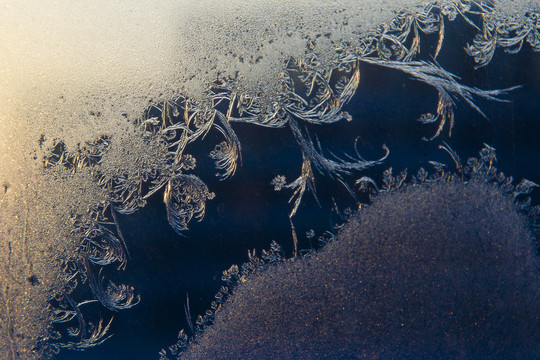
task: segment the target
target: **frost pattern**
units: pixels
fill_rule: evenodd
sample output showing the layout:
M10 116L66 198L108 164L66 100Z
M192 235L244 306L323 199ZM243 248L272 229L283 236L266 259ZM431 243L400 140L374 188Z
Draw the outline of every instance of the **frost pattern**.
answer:
M166 356L169 354L179 359L181 354L197 336L201 335L206 327L212 324L217 313L232 293L232 289L252 275L258 272L263 272L269 267L278 265L291 259L286 259L280 245L273 241L270 246L269 250L262 250L261 255L257 256L255 251L248 252L248 261L240 266L236 265L232 265L228 270L223 271L222 278L223 284L211 303L210 308L204 315L199 315L196 320L194 326L192 323L191 330L192 334L190 338L183 329L178 333L178 341L166 350L162 349L159 354L161 360L170 359ZM187 310L185 314L190 314ZM187 320L191 323L191 319Z
M519 183L515 183L514 178L499 171L495 165L497 158L495 148L487 144L479 151L478 157L470 157L466 163L462 163L459 155L445 142L438 147L449 155L456 170L448 170L449 166L443 163L435 162L430 162L435 171L431 173L421 167L410 181L414 185L429 182L449 182L457 180L472 181L481 181L497 184L502 192L512 195L516 209L527 215L531 223L536 237L540 236L540 229L538 225L540 212L540 205L532 206L530 195L539 185L527 179L522 179ZM388 168L383 174L382 185L378 187L374 179L365 176L355 181L360 191L365 191L375 194L397 191L411 184L407 183L408 175L406 170L401 171L397 176L393 174L392 168Z
M193 175L179 175L168 181L164 194L164 199L167 209L167 216L170 224L179 235L182 235L182 231L188 230L188 224L194 216L200 221L204 215L206 200L214 197L214 193L209 193L207 186L197 177Z
M140 299L132 286L106 281L102 273L105 268L110 265L115 265L118 270L124 270L129 256L126 244L115 214L116 210L109 204L101 203L89 212L88 216L75 215L72 220L74 228L71 235L78 240L80 258L60 264L68 278L62 293L56 296L51 302L53 311L51 320L53 324L64 324L68 327L64 336L57 330L52 346L57 349L62 348L68 348L74 350L83 350L88 347L98 345L111 336L107 334L112 321L112 317L105 326L102 319L87 322L83 313L84 305L96 302L113 311L128 309L136 305ZM84 300L79 303L75 301L73 292L81 284L88 284L95 299Z
M488 19L484 23L482 30L466 48L467 53L474 58L478 68L486 66L494 56L496 48L503 48L506 53L514 54L520 52L525 42L528 43L535 52L540 51L540 25L539 14L536 12L529 12L523 17L515 17L503 22L494 19L490 19L490 13L485 14Z
M79 307L87 302L75 303L69 296L78 283L88 283L96 300L109 309L116 311L134 306L140 300L131 286L104 281L102 269L113 264L124 270L129 254L116 214L131 214L144 206L149 197L161 191L171 227L179 234L185 234L192 219L201 220L204 215L207 201L215 197L202 179L195 175L197 160L189 151L190 144L203 139L211 132L217 132L222 138L208 155L215 163L218 178L224 180L234 175L242 160L241 142L234 129L234 123L250 124L272 129L289 128L302 155L298 177L289 183L283 175L277 175L271 184L276 190L291 190L289 217L295 256L298 251L298 241L293 220L307 189L317 199L315 182L319 174L335 180L353 194L349 181L360 172L384 161L390 150L382 143L379 158L369 160L362 157L356 143L351 145L351 152L344 154L333 154L327 151L316 136L310 132L310 127L356 121L344 108L360 85L362 65L367 64L398 70L438 91L438 101L434 111L421 115L420 122L438 124L436 132L429 140L437 139L446 129L450 137L455 120L454 109L461 100L484 116L475 100L505 101L499 98L517 87L499 90L483 90L460 84L458 78L441 67L435 60L443 47L446 22L461 18L479 33L466 49L480 67L489 64L497 45L512 53L518 52L526 41L534 51L540 50L538 13L534 12L512 19L501 19L490 2L465 0L444 4L430 4L418 12L402 11L394 19L361 38L359 47L352 47L346 41L337 46L333 64L322 64L316 53L316 39L309 39L304 58L288 58L281 76L281 96L271 103L261 95L245 93L237 89L235 78L220 78L208 87L205 101L195 101L184 96L152 106L146 115L136 122L144 140L163 147L163 157L137 169L112 169L101 167L102 158L110 151L113 140L106 135L69 153L61 141L57 141L44 161L45 168L60 168L72 174L78 171L89 171L93 179L108 195L109 202L97 204L86 214L74 214L72 235L79 239L81 258L64 267L72 280L54 306L58 310L53 321L57 323L77 320L76 330L67 331L70 338L76 337L78 341L58 342L60 347L83 348L103 342L109 327L100 320L96 326L87 326ZM406 176L393 177L391 171L386 173L383 190L400 188ZM435 34L438 40L427 61L421 50L424 38ZM360 178L356 184L367 187L375 184L370 178ZM525 182L516 193L520 196L532 187ZM426 179L427 174L419 173L417 179Z
M456 171L446 171L447 165L436 163L442 166L435 167L435 171L430 173L421 167L417 174L410 179L405 169L394 177L391 168L385 171L382 183L379 187L373 179L366 177L357 180L356 184L361 186L361 190L368 191L370 187L378 194L400 191L409 186L417 186L422 183L429 182L433 183L463 181L467 182L471 181L493 183L497 184L500 190L507 194L513 194L515 209L526 215L530 221L536 239L540 238L540 228L539 223L540 205L532 206L528 196L538 185L531 181L524 179L515 185L514 179L497 170L494 165L497 160L495 149L487 144L479 151L479 157L470 157L464 165L457 154L448 144L444 143L439 148L449 154L456 167ZM210 308L203 316L199 315L196 321L196 325L191 327L191 336L188 336L184 330L179 331L177 342L166 349L162 349L159 353L161 360L182 359L182 354L190 346L197 343L197 339L201 336L207 327L211 326L230 295L234 293L234 290L244 282L249 281L253 275L266 270L271 266L281 266L285 263L299 260L295 258L286 258L277 242L272 242L269 250L263 250L260 257L256 256L255 252L248 252L248 261L240 266L234 264L227 270L223 272L222 280L225 284L215 296ZM328 233L319 240L323 243L334 241L334 234ZM300 256L304 259L312 255L312 251Z
M89 347L95 346L101 344L113 335L105 336L112 322L112 317L107 325L103 326L103 321L101 318L96 326L92 323L87 324L80 309L83 306L92 302L93 301L87 301L77 304L67 295L63 295L67 304L63 304L66 308L60 307L53 312L52 322L57 324L66 323L76 319L78 326L67 329L70 336L77 339L77 341L71 341L60 344L59 346L73 350L83 350ZM60 333L56 335L60 338Z

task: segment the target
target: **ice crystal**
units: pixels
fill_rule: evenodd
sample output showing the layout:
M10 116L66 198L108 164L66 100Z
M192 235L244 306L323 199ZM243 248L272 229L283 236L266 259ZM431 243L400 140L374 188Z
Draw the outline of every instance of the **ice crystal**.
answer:
M194 216L199 222L204 215L207 200L213 199L215 195L209 191L206 185L197 177L193 175L179 175L169 180L165 189L163 202L166 204L168 220L173 229L179 234L188 229L188 224Z

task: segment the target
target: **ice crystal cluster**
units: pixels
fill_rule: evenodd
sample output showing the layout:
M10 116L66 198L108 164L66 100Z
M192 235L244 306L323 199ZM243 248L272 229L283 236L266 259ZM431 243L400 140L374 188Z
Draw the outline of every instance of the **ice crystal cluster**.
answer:
M109 335L110 319L94 318L85 310L97 304L113 311L130 308L140 300L135 288L106 278L111 267L122 271L129 263L129 243L119 226L118 214L129 215L144 207L150 197L161 196L170 226L182 236L192 221L203 219L207 202L216 196L197 173L199 161L213 160L219 178L226 181L242 163L242 142L234 128L240 123L272 129L288 128L302 156L296 179L289 181L278 172L272 184L277 190L291 191L290 223L292 240L297 243L294 218L307 190L316 198L316 177L325 177L350 190L361 171L385 160L390 150L382 143L379 157L364 160L360 146L351 143L349 153L331 154L309 128L359 120L343 110L361 85L361 71L366 64L393 69L435 89L439 100L417 120L437 125L427 140L451 135L457 105L468 106L483 115L477 100L504 101L508 89L491 90L469 87L436 63L445 43L445 27L454 20L465 21L476 34L465 50L479 67L487 66L496 51L518 52L524 47L540 51L539 4L534 1L358 1L354 0L250 1L152 1L118 2L98 1L20 2L8 0L0 4L0 185L0 357L8 359L50 358L61 348L81 349L102 343ZM191 147L211 134L219 139L203 160L191 153ZM77 288L90 288L91 298L77 297Z

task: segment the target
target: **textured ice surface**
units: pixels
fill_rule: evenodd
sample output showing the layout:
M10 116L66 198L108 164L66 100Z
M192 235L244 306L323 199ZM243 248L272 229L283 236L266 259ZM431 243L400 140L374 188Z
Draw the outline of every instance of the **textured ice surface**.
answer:
M209 325L178 359L380 359L399 358L410 359L433 359L448 358L483 359L536 358L540 352L540 322L538 297L540 289L539 264L527 218L518 213L514 197L527 188L527 181L513 188L503 176L499 186L489 182L486 176L475 176L465 182L457 175L439 174L426 180L419 172L420 184L406 185L402 177L387 177L386 187L372 204L353 215L335 238L321 250L293 260L274 259L271 252L263 254L262 260L253 256L248 263L225 272L225 278L236 282L232 289L223 289L205 318ZM464 172L484 171L492 163L479 161ZM172 346L169 350L176 355L178 347Z
M420 1L243 1L135 1L30 2L4 1L0 6L0 287L1 357L29 359L49 352L49 339L72 349L93 345L104 339L108 319L90 319L82 314L91 304L84 299L72 300L70 293L81 283L91 288L92 298L110 309L128 308L138 301L129 285L110 283L101 272L102 267L124 268L130 253L114 216L136 212L154 193L163 196L170 223L178 231L184 230L191 218L200 218L213 193L191 172L196 163L187 146L214 130L223 138L210 153L221 178L231 177L241 161L241 143L234 131L235 121L272 128L289 127L304 157L295 180L277 182L293 193L290 216L294 238L293 218L306 190L314 192L315 173L341 182L343 177L383 160L387 152L382 148L377 158L363 160L356 148L347 156L327 156L302 125L354 120L342 109L360 84L360 68L364 62L397 69L437 90L440 99L420 120L440 126L435 135L451 131L456 103L462 100L480 112L474 101L504 97L504 91L487 91L466 87L433 61L421 62L419 45L424 36L435 36L435 44L443 44L444 24L457 18L466 20L478 35L467 50L479 66L487 64L498 46L515 53L523 46L539 50L537 1L487 2L440 2L433 7ZM50 322L74 324L66 336L51 332ZM441 46L434 46L429 55L435 58Z

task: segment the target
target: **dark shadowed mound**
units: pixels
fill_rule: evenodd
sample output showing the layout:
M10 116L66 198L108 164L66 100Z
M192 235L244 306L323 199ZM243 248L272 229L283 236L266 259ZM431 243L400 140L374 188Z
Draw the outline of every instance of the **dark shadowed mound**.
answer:
M239 285L217 315L213 326L209 326L185 352L181 359L489 359L532 359L540 357L540 309L538 260L534 253L526 218L517 213L512 199L502 193L498 186L475 180L466 184L460 181L431 183L409 186L405 190L386 193L378 196L373 204L354 215L336 239L308 258L287 261L252 275Z

